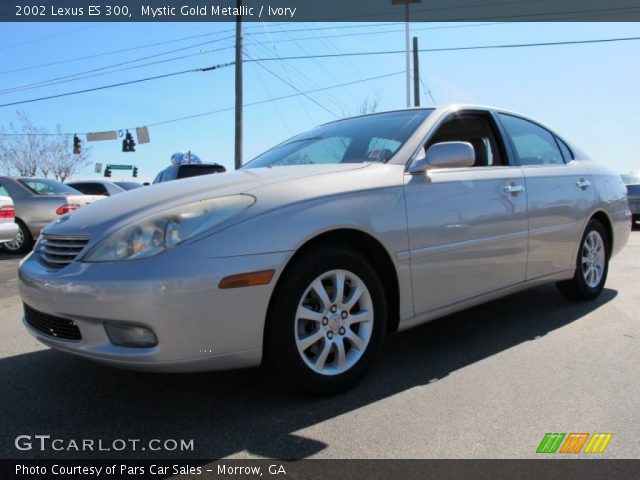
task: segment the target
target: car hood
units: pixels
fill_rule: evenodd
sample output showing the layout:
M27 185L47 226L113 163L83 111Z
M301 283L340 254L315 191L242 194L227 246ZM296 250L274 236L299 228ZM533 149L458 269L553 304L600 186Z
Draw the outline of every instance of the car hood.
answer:
M371 164L340 164L338 165L318 165L282 166L270 168L242 169L226 173L205 175L157 184L148 187L127 191L84 207L53 222L44 229L45 234L96 236L102 236L125 225L154 214L171 208L205 199L243 193L250 193L265 187L299 180L308 177L340 176L346 172L361 169ZM328 186L344 182L334 182L323 179L322 183Z

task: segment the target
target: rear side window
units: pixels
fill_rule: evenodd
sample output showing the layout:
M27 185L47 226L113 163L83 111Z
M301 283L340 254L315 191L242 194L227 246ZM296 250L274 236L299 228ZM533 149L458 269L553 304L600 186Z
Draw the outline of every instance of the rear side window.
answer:
M88 195L106 195L107 191L104 185L96 183L85 183L81 184L71 184L70 186L78 190L82 193Z
M518 165L552 165L565 163L555 138L550 132L536 124L521 118L506 114L499 113L499 116L515 150L517 158L516 159Z
M178 174L178 178L187 178L202 175L224 172L226 170L222 167L217 165L210 165L195 164L191 165L183 165L179 167Z
M78 195L79 191L66 185L54 180L44 179L35 179L26 178L17 180L32 192L39 195Z
M566 163L567 163L574 159L573 153L571 151L564 141L563 142L560 138L556 137L556 140L560 149L565 162Z
M6 189L1 185L0 186L0 196L4 196L8 197L10 196Z

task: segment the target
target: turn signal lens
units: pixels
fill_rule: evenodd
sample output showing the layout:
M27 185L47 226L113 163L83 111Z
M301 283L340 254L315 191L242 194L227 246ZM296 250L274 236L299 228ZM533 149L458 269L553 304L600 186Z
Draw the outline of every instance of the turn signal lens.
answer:
M71 212L80 208L80 205L76 204L65 204L56 209L56 214L59 215L63 215L67 213Z
M15 211L14 206L9 205L0 207L0 218L5 219L10 219L15 218Z
M275 274L275 270L268 270L239 274L226 277L221 280L219 284L220 289L238 288L243 287L268 284Z

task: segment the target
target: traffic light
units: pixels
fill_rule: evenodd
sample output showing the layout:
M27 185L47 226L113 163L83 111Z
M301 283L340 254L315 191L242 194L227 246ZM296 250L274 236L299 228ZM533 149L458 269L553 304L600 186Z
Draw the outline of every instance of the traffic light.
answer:
M122 151L125 152L135 152L135 147L136 143L133 139L132 134L127 131L125 138L122 143Z
M137 177L138 175L138 168L135 166L134 165L133 172L133 177Z
M80 155L81 153L81 142L80 138L76 135L74 135L74 137L73 142L74 140L73 153L75 155Z
M111 169L109 165L107 165L104 172L104 176L107 177L111 177Z

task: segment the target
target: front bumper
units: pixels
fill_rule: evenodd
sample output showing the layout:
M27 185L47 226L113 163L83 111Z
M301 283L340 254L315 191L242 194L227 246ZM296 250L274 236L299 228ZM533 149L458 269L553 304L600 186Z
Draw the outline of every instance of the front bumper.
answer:
M17 224L13 222L8 222L6 223L0 223L0 243L9 242L15 240L19 230L19 228Z
M276 281L289 256L289 252L221 258L192 257L187 248L177 248L158 256L134 261L106 263L88 263L74 262L59 270L48 268L35 251L22 262L19 272L19 289L24 303L36 311L73 321L80 331L82 339L77 341L60 339L37 330L24 321L27 330L41 342L51 347L118 367L142 370L181 372L238 368L258 365L261 361L264 323L268 305ZM155 333L159 343L154 347L142 348L121 347L111 344L104 328L105 322L144 326ZM275 268L276 274L268 285L220 290L217 284L227 275Z

